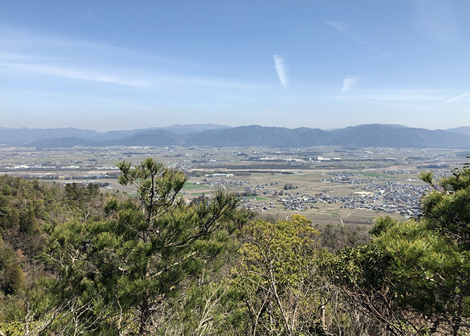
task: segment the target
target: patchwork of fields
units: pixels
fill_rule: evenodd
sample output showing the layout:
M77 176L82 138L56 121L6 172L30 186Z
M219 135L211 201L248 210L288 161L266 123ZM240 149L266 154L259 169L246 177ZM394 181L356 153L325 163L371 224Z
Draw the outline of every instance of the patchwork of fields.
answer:
M94 148L76 147L72 148L36 149L16 147L0 147L0 173L42 180L52 183L99 183L104 192L133 192L117 183L116 163L123 160L137 163L151 156L173 168L183 170L190 178L181 193L183 197L189 201L195 197L210 196L216 187L240 194L242 206L261 213L267 213L283 219L295 213L300 213L318 224L329 225L353 225L368 226L376 216L387 215L395 218L414 217L419 216L419 199L425 191L424 184L418 177L420 171L432 170L439 176L450 174L452 168L459 167L464 163L466 154L456 150L442 149L343 148L337 147L291 148L248 147L226 148L196 147L112 147Z

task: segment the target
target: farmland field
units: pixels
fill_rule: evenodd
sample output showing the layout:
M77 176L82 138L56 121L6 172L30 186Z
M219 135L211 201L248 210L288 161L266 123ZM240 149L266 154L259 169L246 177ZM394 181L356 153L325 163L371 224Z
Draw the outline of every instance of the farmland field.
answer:
M241 205L260 213L265 212L283 218L299 213L319 224L368 226L376 216L387 215L397 218L415 217L424 184L418 177L419 172L431 167L438 177L450 173L452 168L461 167L466 157L458 150L438 149L346 148L332 147L296 148L240 147L234 148L186 147L114 147L92 148L81 147L48 149L13 147L0 147L0 173L64 184L73 182L82 183L100 183L104 192L112 193L119 191L135 195L135 191L117 184L118 171L116 164L121 161L129 161L135 164L149 157L155 158L170 167L183 170L190 178L181 192L183 197L190 200L201 195L210 196L216 187L240 194ZM335 157L334 161L326 158Z

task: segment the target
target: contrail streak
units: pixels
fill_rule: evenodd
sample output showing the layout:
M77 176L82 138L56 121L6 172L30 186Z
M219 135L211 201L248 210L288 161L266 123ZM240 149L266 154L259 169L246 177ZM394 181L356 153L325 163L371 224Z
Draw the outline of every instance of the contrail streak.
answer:
M459 100L467 96L470 96L470 92L467 92L463 94L458 96L445 101L443 102L446 103L451 103Z
M86 11L87 14L91 16L91 17L95 19L109 28L114 30L113 28L98 18L90 13Z

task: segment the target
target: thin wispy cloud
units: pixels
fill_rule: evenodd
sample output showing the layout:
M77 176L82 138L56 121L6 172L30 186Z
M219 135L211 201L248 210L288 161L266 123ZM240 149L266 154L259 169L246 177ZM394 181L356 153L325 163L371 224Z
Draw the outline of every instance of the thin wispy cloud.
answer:
M324 21L324 23L334 28L340 33L363 47L373 54L380 57L385 58L391 56L391 52L378 52L372 48L365 42L354 34L352 33L350 28L347 24L343 22L329 21Z
M147 74L146 77L138 79L130 78L118 73L114 74L110 72L99 72L92 69L83 69L40 64L18 63L12 63L0 62L0 69L7 69L15 71L29 72L35 74L59 77L68 79L101 83L132 87L136 88L165 87L165 88L186 86L193 87L208 87L224 89L250 90L271 87L268 85L259 85L251 83L240 82L235 79L225 79L205 77L197 77L162 74L156 73L152 75Z
M29 54L25 54L14 52L4 52L0 51L0 62L11 62L26 61L30 62L37 61L57 61L61 59L59 57L49 56L33 55Z
M427 34L439 42L455 42L461 39L461 33L458 27L453 8L452 9L453 2L445 0L411 0L415 10L416 16L416 24Z
M332 61L330 62L331 64L344 63L357 61L370 60L383 57L383 55L370 55L372 56L362 57L351 58L345 59ZM392 56L392 53L387 53L388 56Z
M366 91L359 94L353 95L342 95L336 98L340 100L345 99L363 100L382 101L402 101L406 102L423 101L438 101L443 99L442 95L435 92L429 92L417 90L380 90L378 91Z
M460 100L465 97L470 96L470 92L466 92L466 93L460 95L447 100L443 102L444 104L447 103L452 103L457 101Z
M358 79L357 77L350 76L346 76L343 81L343 84L341 94L343 94L347 92L357 83Z
M220 69L209 63L191 59L177 57L149 52L139 49L135 49L104 43L95 42L90 40L77 39L57 34L52 34L45 32L25 28L21 29L4 25L0 21L0 44L2 47L0 53L0 61L13 58L11 56L17 57L17 60L40 58L44 60L48 59L63 62L73 62L82 59L83 55L91 61L88 63L98 62L105 58L108 64L110 56L115 63L129 63L131 60L133 64L148 66L151 59L152 68L160 64L164 70L172 67L209 70L214 71Z
M217 87L221 88L242 89L260 89L270 87L269 85L256 85L258 84L240 82L235 80L226 80L207 78L193 77L195 78L187 77L182 77L175 76L171 77L165 77L161 80L166 83L170 83L179 85L200 86Z
M349 27L346 23L341 22L325 21L326 24L335 28L336 30L350 39L358 43L363 46L365 46L365 43L360 39L352 34L351 33Z
M86 71L69 68L47 65L43 65L19 63L0 63L0 66L5 68L35 73L40 74L60 77L70 79L105 83L112 84L135 87L145 87L150 86L148 82L141 80L136 80L124 78L116 75L101 73L97 73L90 71Z
M287 89L288 85L288 70L283 56L275 55L273 55L274 61L274 66L282 86L286 89Z
M86 11L87 14L93 18L106 26L111 29L114 30L114 29L103 21L98 18L92 14Z
M340 32L344 34L347 34L348 28L346 24L341 22L327 21L325 21L326 24L331 26L338 30Z
M57 35L48 35L42 32L27 30L19 30L5 27L0 24L0 32L4 29L9 34L0 35L0 45L5 48L0 53L0 68L5 74L13 76L19 74L44 75L83 81L124 86L138 88L166 88L184 85L190 87L248 90L253 89L271 87L271 84L247 82L239 78L219 76L205 76L205 72L216 69L213 65L187 59L168 57L86 40L67 39ZM91 61L84 65L81 60L83 55ZM287 78L284 69L283 82L287 86ZM111 56L115 62L109 63ZM95 19L100 20L87 12L91 16Z

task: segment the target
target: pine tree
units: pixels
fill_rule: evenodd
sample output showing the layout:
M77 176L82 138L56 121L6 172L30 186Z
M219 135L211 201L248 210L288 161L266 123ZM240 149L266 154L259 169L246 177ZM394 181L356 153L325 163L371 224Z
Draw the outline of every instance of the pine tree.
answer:
M31 235L34 234L38 234L40 231L39 225L33 210L28 210L22 217L19 224L20 231L27 234Z
M79 295L85 302L93 301L95 310L106 311L107 323L121 315L120 325L114 324L113 328L123 328L135 325L140 335L147 335L158 327L155 318L161 303L178 292L179 284L189 277L197 275L206 261L214 258L222 252L229 233L235 227L229 225L234 216L238 201L235 196L217 192L209 201L194 205L186 205L179 193L188 178L182 172L167 168L151 159L147 160L135 166L122 161L118 166L121 171L120 184L137 188L138 202L132 201L120 202L116 199L110 199L104 208L108 217L100 221L79 222L75 221L57 227L51 237L51 255L61 266L61 285L67 295ZM102 326L102 334L106 328Z

